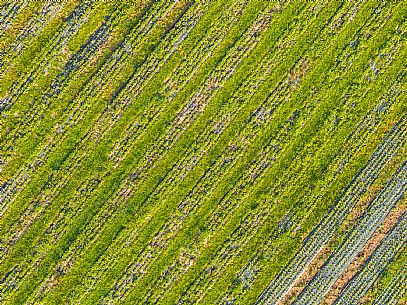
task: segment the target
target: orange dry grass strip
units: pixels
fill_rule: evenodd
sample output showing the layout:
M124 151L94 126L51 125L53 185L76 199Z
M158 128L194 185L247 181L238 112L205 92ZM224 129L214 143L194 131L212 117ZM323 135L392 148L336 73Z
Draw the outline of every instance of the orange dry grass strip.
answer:
M325 297L323 304L330 305L333 303L348 282L356 273L361 266L373 252L377 247L381 241L386 235L397 220L403 213L407 208L407 200L403 200L403 202L397 206L391 212L378 229L369 240L365 246L355 259L349 266L347 269L335 283ZM369 297L368 295L362 300L361 304L365 304L369 302Z
M378 178L377 183L374 184L356 205L342 225L338 232L317 255L308 267L304 271L300 277L282 299L278 305L287 305L292 304L304 288L305 288L332 253L339 238L349 232L364 212L369 205L376 197L385 184L389 177L388 176L395 164L399 164L399 158L395 157L384 172L385 174ZM407 200L403 200L389 215L379 229L375 233L355 260L342 275L327 294L321 304L328 305L332 304L335 298L346 284L357 271L360 266L373 251L397 219L407 207Z
M301 292L308 284L316 274L318 271L333 252L333 245L336 241L336 237L333 237L327 244L319 253L314 259L308 267L294 284L284 297L280 302L279 305L287 305L292 304ZM341 228L340 231L336 236L341 236L343 231L348 232L353 227L359 217L361 217L368 206L374 199L381 190L381 185L379 186L372 186L365 197L358 203L348 216Z
M304 271L298 280L294 284L292 287L285 295L279 303L279 305L287 305L292 303L298 296L301 292L308 284L329 257L332 252L331 248L329 243L321 250L311 263Z

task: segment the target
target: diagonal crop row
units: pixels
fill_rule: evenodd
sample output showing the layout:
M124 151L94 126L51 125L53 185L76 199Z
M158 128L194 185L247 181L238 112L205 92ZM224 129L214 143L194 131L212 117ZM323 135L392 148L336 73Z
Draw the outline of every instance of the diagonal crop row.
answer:
M0 29L0 37L2 37L7 29L7 28L11 26L16 15L20 13L27 5L27 1L15 1L10 3L10 2L5 5L1 7L0 24L1 24Z
M284 227L285 226L283 221L282 226ZM288 222L290 222L294 221L292 219ZM290 224L293 225L292 223Z
M41 59L39 59L37 64L33 65L31 70L27 73L25 77L21 77L21 81L14 82L5 97L0 100L0 109L3 111L11 107L15 102L15 100L22 96L24 92L28 89L30 85L39 74L43 72L45 68L49 65L50 56L55 56L57 51L64 47L67 43L78 31L81 26L86 23L93 7L91 1L84 1L74 10L68 18L63 27L59 30L57 35L53 39L50 44L50 50L44 53Z
M337 299L333 304L359 304L360 301L370 287L377 279L387 266L393 259L400 249L404 248L406 244L407 234L407 212L404 212L402 216L400 216L398 220L391 230L382 241L358 272L348 283ZM402 290L395 287L394 293L392 296L393 302L397 300L397 290ZM402 284L403 272L399 275L401 282L397 284ZM385 300L384 299L374 302L379 304ZM388 299L391 303L392 300Z
M407 264L404 264L393 278L392 277L391 281L374 301L373 304L376 305L382 305L386 304L391 305L396 305L403 295L405 295L407 288Z
M0 284L2 303L52 304L67 301L74 303L199 303L204 304L253 303L274 277L279 281L286 263L301 256L293 249L309 245L321 248L327 245L313 238L329 240L347 216L342 211L355 213L366 192L376 188L376 180L394 170L394 161L405 148L405 90L403 5L395 2L309 2L297 1L260 3L247 1L146 1L141 8L121 4L130 9L124 12L116 6L92 4L92 13L61 49L65 54L49 54L50 62L42 67L34 78L4 111L1 145L8 149L1 153ZM51 27L47 25L10 67L2 85L2 91L14 82L9 93L19 86L19 77L11 74L20 69L22 84L32 69L23 63L29 58L41 59L54 38L41 42ZM399 121L377 151L392 137L388 150L367 159L393 123ZM50 22L57 26L49 32L58 37L63 17L59 16ZM301 245L302 240L325 214L333 224L321 222ZM303 256L296 271L302 272L312 258ZM301 274L286 279L284 294ZM363 244L364 232L354 229L357 244ZM29 53L40 45L46 46L39 56ZM74 5L70 2L60 13L65 16ZM363 170L373 170L374 178L363 175ZM101 25L100 14L109 15ZM112 16L114 25L105 26ZM354 175L351 185L341 193Z
M369 186L373 183L383 167L391 157L397 149L400 142L405 133L405 118L403 117L393 129L388 136L374 153L367 163L353 179L340 198L333 206L321 222L309 235L304 241L300 250L290 262L273 281L270 285L260 297L259 302L267 301L274 304L277 300L281 298L290 287L305 268L309 264L329 238L355 204L357 198L364 194Z
M25 26L17 35L13 37L13 42L5 44L0 53L1 54L0 75L1 76L9 71L10 67L15 59L28 47L35 37L37 37L48 22L50 22L58 13L62 8L64 4L52 1L47 1L42 5L38 11L36 11L34 17L31 17L25 25Z
M397 171L381 192L368 208L363 216L354 227L342 243L329 258L320 269L316 275L300 294L294 304L318 304L342 272L344 272L375 231L380 225L397 202L403 195L405 191L407 183L407 173L406 169L407 163L404 163Z
M331 170L333 174L329 181L320 192L309 198L308 194L303 200L314 202L323 197L329 185L333 183L341 173L346 164L350 162L355 155L359 152L365 141L373 134L376 129L378 124L388 110L391 105L395 103L397 97L400 93L400 84L396 82L380 101L377 106L374 106L363 118L353 131L350 133L336 159ZM269 257L274 250L273 242L276 241L278 235L284 233L288 230L297 230L299 224L296 224L302 216L297 214L296 210L292 210L289 214L286 214L279 224L280 229L276 233L272 233L266 240L264 244L249 261L237 277L238 279L245 275L247 270L251 270L252 275L251 282L254 282L255 274L259 272L262 257ZM249 289L248 284L243 285L243 290L236 291L237 287L234 282L229 289L218 301L224 300L232 298L234 299L245 290ZM381 110L379 113L377 109Z
M71 103L70 108L73 108L73 112L67 112L67 114L56 126L58 127L55 133L56 138L60 137L59 142L60 142L64 139L65 135L65 129L66 129L73 124L75 124L78 119L78 116L83 115L84 107L81 107L84 100L89 99L94 93L96 89L94 83L89 84L82 94L76 98L75 102L79 102L79 105L75 107L75 103ZM47 156L52 150L58 142L54 141L49 142L45 146L40 152L36 160L28 166L28 169L19 173L20 178L16 178L14 183L22 184L24 185L28 183L28 179L31 175L28 174L36 171L38 167L42 165ZM93 79L99 82L100 74L104 72L105 69L100 69L103 70L99 73L97 73ZM94 134L89 131L83 139L83 140L91 138ZM116 53L121 55L124 51L125 47L117 49ZM111 70L111 63L106 63L107 70ZM143 29L140 26L139 30ZM150 22L148 19L147 24ZM79 145L77 148L81 148ZM12 191L13 187L10 188ZM113 75L109 75L110 77ZM72 168L68 169L71 170Z
M206 194L208 193L208 191L204 189L207 187L204 185L208 185L212 184L208 181L202 181L205 183L202 185L202 189L200 198ZM220 162L226 164L231 163L227 161L228 157L223 157L219 159ZM186 207L184 203L183 202L181 207L180 205L180 208L186 211L185 208ZM232 153L234 150L234 153L238 152L238 149L233 149L232 147ZM157 237L159 238L163 238L162 234L158 234ZM225 170L221 167L220 166L220 171L219 173ZM212 172L210 177L216 177L216 175L212 175L214 174ZM163 232L167 232L169 231L164 228L163 227ZM186 217L188 214L187 212L183 212L183 213ZM194 206L189 204L187 205L191 207L187 208L189 209ZM175 222L178 222L177 217L172 218L177 221ZM252 124L255 125L257 128L257 123ZM181 220L184 216L180 216ZM159 243L158 241L157 239L157 243ZM182 207L183 205L184 207L184 208Z
M153 304L270 304L331 302L345 286L336 302L357 303L383 291L392 277L383 272L399 268L405 261L391 262L404 253L403 233L392 239L389 233L365 264L357 258L382 231L376 229L406 192L405 161L407 118L405 113L406 81L405 7L402 2L384 1L239 1L141 0L136 4L91 1L52 3L29 2L13 16L13 6L20 3L0 5L0 17L7 21L0 39L0 49L14 57L1 67L0 170L0 303L11 304ZM355 265L362 266L346 287L342 281ZM389 288L396 293L391 302L403 301L400 285ZM37 15L45 23L35 27Z
M110 209L107 209L111 211L112 211L111 207ZM128 189L127 190L128 192Z

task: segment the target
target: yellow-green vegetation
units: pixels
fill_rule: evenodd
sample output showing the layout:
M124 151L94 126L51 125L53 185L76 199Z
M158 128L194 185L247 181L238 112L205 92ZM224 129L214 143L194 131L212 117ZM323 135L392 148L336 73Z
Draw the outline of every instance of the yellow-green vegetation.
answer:
M379 245L371 242L375 232L402 202L407 188L407 53L407 1L198 0L70 1L12 1L0 4L0 304L327 304L394 304L405 299L407 219L403 209ZM349 270L366 245L375 244L356 271ZM330 290L346 273L352 276L338 293ZM319 269L308 273L315 264Z

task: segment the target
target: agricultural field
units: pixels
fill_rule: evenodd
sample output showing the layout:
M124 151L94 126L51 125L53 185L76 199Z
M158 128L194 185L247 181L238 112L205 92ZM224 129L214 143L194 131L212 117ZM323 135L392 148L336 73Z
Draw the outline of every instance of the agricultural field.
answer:
M126 304L291 305L407 304L407 0L266 0L77 0L55 1L6 0L0 3L0 304Z

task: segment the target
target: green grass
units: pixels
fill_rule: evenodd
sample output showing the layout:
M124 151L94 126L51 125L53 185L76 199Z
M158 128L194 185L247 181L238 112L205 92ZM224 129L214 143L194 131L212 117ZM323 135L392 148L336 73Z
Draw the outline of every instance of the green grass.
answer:
M108 302L131 304L174 304L183 299L185 304L225 304L227 299L236 304L253 304L277 274L287 265L304 241L363 166L397 121L402 121L407 108L405 90L405 9L402 2L368 2L240 1L139 1L128 3L94 2L88 17L79 19L80 26L64 45L52 46L68 25L66 18L82 3L70 1L34 35L23 40L23 52L11 54L8 46L42 5L35 1L16 15L0 40L0 50L13 56L9 71L0 74L0 98L16 94L0 113L0 182L15 186L0 200L0 304L104 304ZM86 55L67 77L61 74L67 62L79 53L109 14L117 16L106 34L106 41ZM383 169L376 188L385 184L402 161L406 142L402 138L399 151ZM388 285L400 263L392 263L383 278L369 295L376 296ZM255 271L248 287L237 278L250 260ZM289 214L294 224L284 232L279 231L279 221ZM62 77L61 91L46 99L57 77ZM352 136L359 124L370 124L359 139ZM258 20L265 22L257 34L250 34ZM339 242L347 230L339 230L334 237ZM130 282L131 268L140 267ZM225 125L216 132L212 130L220 123Z

